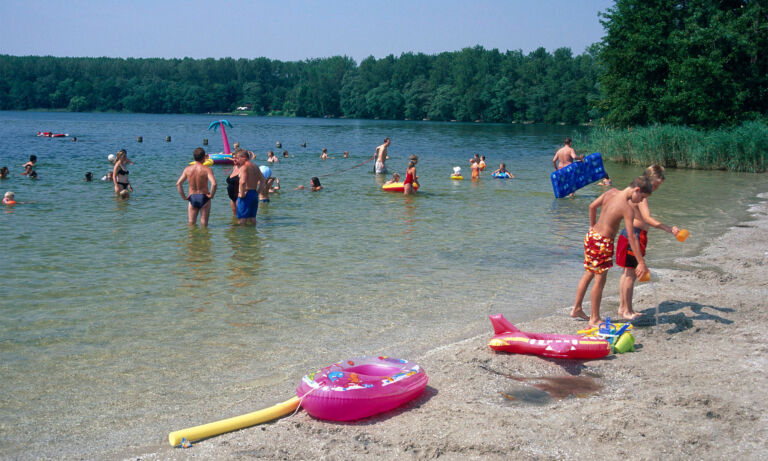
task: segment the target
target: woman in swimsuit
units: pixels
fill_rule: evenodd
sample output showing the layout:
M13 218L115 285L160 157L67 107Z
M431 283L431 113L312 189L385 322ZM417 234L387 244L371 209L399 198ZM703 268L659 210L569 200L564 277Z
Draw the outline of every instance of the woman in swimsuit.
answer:
M237 160L238 156L236 151L233 156L235 160L234 166L229 175L226 179L227 187L227 192L229 197L231 201L231 206L233 215L236 219L237 211L237 203L239 184L239 176L240 166Z
M113 180L115 187L115 193L119 194L124 190L134 191L128 180L129 171L125 169L130 164L134 163L128 159L126 150L122 149L117 154L117 158L113 170Z

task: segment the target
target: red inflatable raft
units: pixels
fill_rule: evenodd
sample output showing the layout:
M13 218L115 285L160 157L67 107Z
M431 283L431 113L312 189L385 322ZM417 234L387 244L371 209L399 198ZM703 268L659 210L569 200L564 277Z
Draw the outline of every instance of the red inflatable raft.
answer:
M532 354L555 358L576 359L594 359L601 358L609 354L611 350L610 344L607 340L571 335L545 334L525 332L521 331L512 324L500 313L489 317L494 329L495 336L490 340L489 345L493 350L524 354Z

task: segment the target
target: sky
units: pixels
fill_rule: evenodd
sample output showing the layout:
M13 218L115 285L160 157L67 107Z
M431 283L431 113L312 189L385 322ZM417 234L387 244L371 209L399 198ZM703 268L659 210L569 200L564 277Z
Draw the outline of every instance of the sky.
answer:
M520 50L527 54L541 46L551 52L566 46L576 55L583 53L590 45L601 40L604 32L597 13L613 6L613 0L322 0L317 1L299 0L207 0L0 0L0 54L92 57L233 58L251 59L261 57L284 61L293 61L334 56L348 56L359 62L369 56L377 58L409 52L435 54L479 45L487 49Z

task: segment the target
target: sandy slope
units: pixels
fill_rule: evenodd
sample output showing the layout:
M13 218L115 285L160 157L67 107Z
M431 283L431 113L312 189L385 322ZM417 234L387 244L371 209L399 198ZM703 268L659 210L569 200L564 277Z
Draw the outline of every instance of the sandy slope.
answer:
M157 452L139 456L143 459L234 459L382 459L395 457L415 459L657 459L763 459L768 457L768 347L766 343L768 306L768 204L753 207L754 220L734 227L697 256L686 260L687 271L655 271L657 282L637 287L634 307L647 315L634 328L638 351L591 362L562 361L492 352L486 345L492 331L489 322L487 334L436 349L418 357L408 357L422 365L431 377L426 393L402 409L354 423L337 423L315 420L303 411L272 423L198 442L191 449L158 448ZM556 315L517 326L526 331L573 333L586 324L569 319L567 307ZM618 300L609 298L604 301L603 315L616 315ZM576 394L559 400L549 395L571 390ZM652 326L656 305L660 311L659 327ZM550 385L550 394L537 388ZM530 378L565 377L552 380Z

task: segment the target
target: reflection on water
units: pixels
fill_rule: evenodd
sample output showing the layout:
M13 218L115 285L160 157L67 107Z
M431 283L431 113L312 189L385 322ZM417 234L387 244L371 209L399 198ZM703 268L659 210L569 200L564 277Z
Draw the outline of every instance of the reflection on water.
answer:
M232 249L232 256L228 261L229 279L233 287L239 288L248 286L257 283L260 272L262 268L263 257L261 253L261 241L258 232L253 228L249 226L233 226L224 233Z
M183 254L180 254L178 260L186 263L184 267L179 267L179 273L190 272L193 276L187 282L187 286L196 286L200 284L207 284L214 280L214 262L211 237L209 229L205 228L199 228L195 226L189 226L189 231L186 238L179 245L180 250L183 249Z

